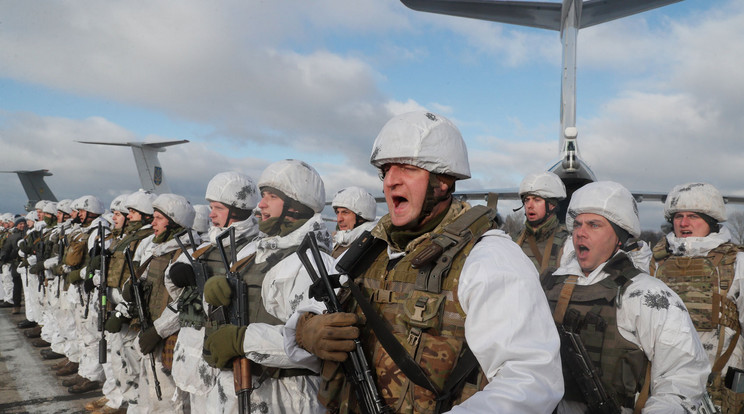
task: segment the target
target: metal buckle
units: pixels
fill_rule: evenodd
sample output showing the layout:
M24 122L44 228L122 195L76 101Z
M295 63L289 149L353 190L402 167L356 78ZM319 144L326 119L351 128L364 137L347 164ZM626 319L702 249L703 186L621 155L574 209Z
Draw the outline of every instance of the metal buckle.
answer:
M420 340L421 335L423 331L419 328L414 327L409 330L409 334L407 340L407 341L412 347L416 347L416 346Z

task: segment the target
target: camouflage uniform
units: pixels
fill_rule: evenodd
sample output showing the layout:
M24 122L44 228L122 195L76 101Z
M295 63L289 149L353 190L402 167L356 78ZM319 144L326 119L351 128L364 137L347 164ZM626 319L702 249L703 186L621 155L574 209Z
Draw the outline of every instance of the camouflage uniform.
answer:
M560 261L563 251L563 247L569 235L564 225L559 222L556 215L554 213L549 219L536 228L534 228L527 223L523 231L516 239L516 243L521 246L523 251L533 262L539 273L543 272L549 268L556 268L560 265Z

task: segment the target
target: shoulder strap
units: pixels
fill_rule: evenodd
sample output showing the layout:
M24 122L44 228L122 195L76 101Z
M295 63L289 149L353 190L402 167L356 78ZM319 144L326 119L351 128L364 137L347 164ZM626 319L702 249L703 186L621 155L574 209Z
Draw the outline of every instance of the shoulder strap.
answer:
M193 259L197 259L209 251L213 246L210 244L198 249L192 253L192 257Z
M239 260L231 266L230 271L233 272L237 272L241 270L248 264L253 261L257 253L253 253Z
M414 287L417 290L425 291L433 293L441 293L442 281L451 267L455 256L468 245L470 241L479 237L492 227L495 213L490 207L480 205L471 208L453 222L444 227L441 233L433 234L429 245L412 259L412 268L421 269L417 276ZM428 267L430 271L426 271Z

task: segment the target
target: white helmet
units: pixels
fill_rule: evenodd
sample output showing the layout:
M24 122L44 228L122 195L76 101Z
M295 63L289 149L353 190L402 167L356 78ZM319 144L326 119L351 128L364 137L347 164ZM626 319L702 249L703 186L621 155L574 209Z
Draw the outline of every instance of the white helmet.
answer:
M112 212L117 211L125 215L128 213L128 209L124 205L127 198L130 194L121 194L113 199L110 205L110 209Z
M311 166L304 162L297 160L289 159L275 162L269 165L262 173L258 181L258 187L263 191L264 187L272 187L282 192L288 197L308 207L316 213L320 213L323 209L325 204L325 194L324 183L317 171Z
M224 172L218 174L211 179L207 187L205 198L210 202L214 201L243 210L251 210L256 207L260 199L258 188L253 180L247 175L237 172Z
M566 193L565 186L561 179L553 172L542 172L540 173L533 173L526 176L520 184L519 191L520 198L528 195L532 195L540 197L544 199L556 199L561 200L566 198Z
M36 221L38 220L38 216L36 210L33 210L26 215L26 220L29 221Z
M458 179L470 178L470 171L466 145L459 130L452 122L442 116L423 111L417 111L396 116L387 122L379 133L375 140L370 160L371 164L379 169L384 165L390 163L410 164L426 170L432 173L448 175Z
M41 200L37 202L34 207L35 210L42 210L43 212L43 209L47 202L46 200Z
M569 233L573 231L574 219L579 215L585 213L591 213L600 215L626 231L633 237L639 237L641 232L636 200L629 191L619 183L608 181L600 181L584 185L573 194L568 209L568 213L566 217L566 223Z
M687 211L705 214L720 222L726 221L726 212L723 197L717 188L710 184L704 183L689 183L676 186L668 193L665 203L664 212L666 220L671 222L675 213Z
M56 202L48 201L44 206L42 210L42 212L53 215L56 215L57 211L57 204Z
M210 206L201 204L203 205L194 205L195 214L195 218L192 227L196 232L201 233L205 233L209 231L210 221L209 215L211 211Z
M153 202L158 196L150 192L142 190L138 190L138 191L129 195L124 203L124 207L128 209L130 208L147 215L152 215L154 210L153 209Z
M87 195L80 198L75 201L77 209L80 210L84 210L90 213L100 215L104 213L105 209L103 203L96 197L91 195Z
M70 214L72 213L71 203L72 205L73 200L68 199L63 199L65 200L60 200L57 204L57 210L69 215Z
M333 199L332 204L332 208L342 207L350 210L358 216L368 221L373 221L376 217L376 209L377 205L373 196L368 192L360 187L350 186L337 192Z
M195 216L195 210L185 197L174 194L166 193L158 196L152 203L153 209L157 209L175 223L185 228L191 228L193 224Z

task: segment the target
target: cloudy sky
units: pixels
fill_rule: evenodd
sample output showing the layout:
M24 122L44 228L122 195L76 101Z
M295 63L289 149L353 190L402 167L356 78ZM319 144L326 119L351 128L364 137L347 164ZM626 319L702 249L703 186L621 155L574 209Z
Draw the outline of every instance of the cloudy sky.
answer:
M316 167L325 179L327 198L346 185L361 185L378 196L382 189L375 170L368 163L372 141L383 124L394 114L422 108L445 115L459 126L468 144L473 178L458 185L459 189L516 187L525 174L546 169L557 160L558 150L561 49L557 32L416 12L393 0L241 1L162 0L45 2L0 1L0 170L48 168L54 175L45 179L59 199L95 194L108 204L114 196L140 187L130 149L82 145L73 140L120 141L153 141L188 139L190 143L170 148L159 156L172 190L200 204L209 178L221 171L238 170L257 178L268 163L287 158L303 159ZM680 182L707 181L729 194L743 195L744 123L744 2L733 0L690 0L584 30L579 34L577 122L581 154L599 178L615 180L635 190L666 192ZM0 174L0 211L20 212L27 199L15 174ZM643 227L656 229L662 221L660 204L642 203ZM510 211L508 203L499 208L503 215Z

